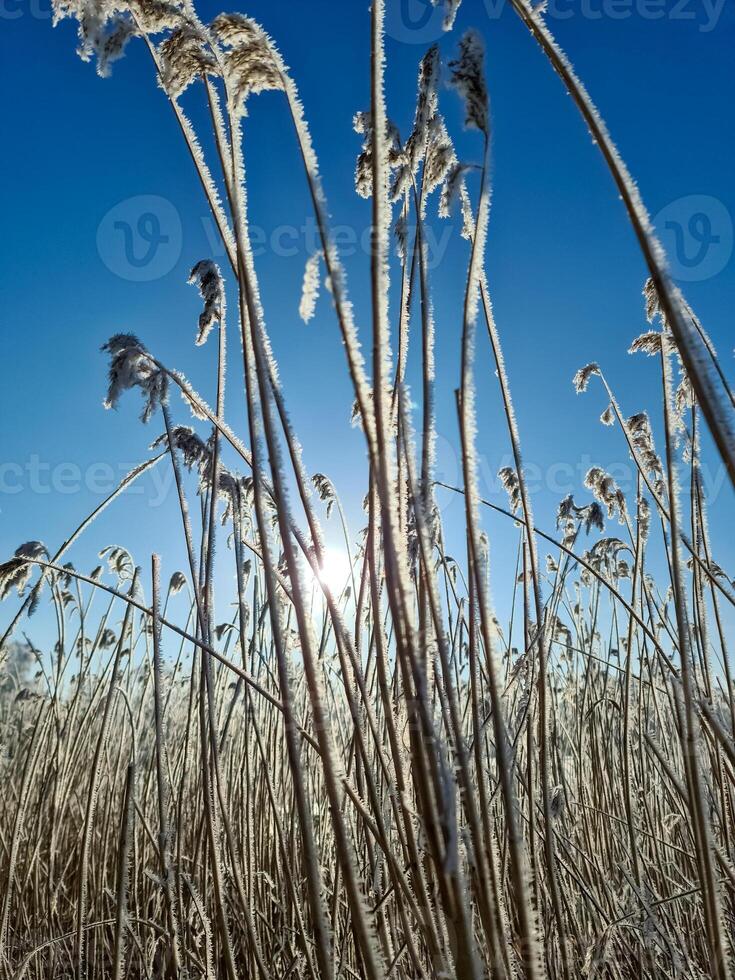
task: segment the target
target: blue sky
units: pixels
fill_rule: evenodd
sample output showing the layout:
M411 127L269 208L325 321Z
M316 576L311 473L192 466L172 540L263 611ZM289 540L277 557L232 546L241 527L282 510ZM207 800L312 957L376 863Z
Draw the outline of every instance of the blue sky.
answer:
M133 331L168 365L182 369L211 400L215 348L194 348L199 298L186 281L190 267L202 257L223 260L188 156L142 45L134 41L107 81L75 56L75 30L69 21L52 31L47 0L0 0L0 59L5 179L1 182L3 376L0 391L0 556L9 555L22 540L42 539L52 550L99 500L110 483L145 456L161 425L138 423L139 399L130 394L117 412L104 412L105 364L98 347L114 332ZM388 0L388 112L406 135L412 117L417 64L428 43L438 39L445 62L452 56L460 32L473 25L485 36L493 128L493 197L486 267L514 392L539 525L551 528L558 498L577 488L588 466L629 463L621 435L597 422L606 404L595 383L586 396L575 396L570 377L587 361L599 360L628 414L649 408L658 433L659 382L652 362L627 356L629 341L645 328L640 292L647 273L609 176L562 85L512 11L495 0L463 0L455 31L441 38L424 0ZM735 186L732 181L734 4L657 0L555 0L548 19L605 117L674 258L674 269L732 376ZM348 425L352 397L333 311L324 296L308 327L297 318L303 268L313 233L304 179L281 98L270 93L253 100L245 131L252 220L263 240L257 259L267 320L308 470L329 473L343 497L354 531L363 525L364 454L361 436ZM351 292L364 342L369 341L368 260L358 244L369 223L369 204L354 194L353 169L360 138L352 132L352 116L369 102L369 3L257 1L244 8L274 36L300 88L320 160L334 225L342 226ZM453 392L458 382L459 312L468 249L455 222L440 223L431 204L435 265L431 277L437 324L438 410L441 476L459 482ZM147 477L140 490L102 516L71 557L80 568L91 568L104 544L124 543L143 565L153 549L162 553L167 573L182 563L177 511L161 504L162 488ZM505 504L493 476L509 455L488 348L479 345L481 493ZM500 521L488 520L500 603L515 533ZM463 159L478 159L477 134L461 133L461 108L453 92L442 91L442 107ZM238 346L233 328L228 417L239 433L246 433ZM715 519L731 520L732 493L710 454ZM448 527L462 503L442 495ZM207 20L222 9L210 0L201 0L198 12ZM732 544L723 540L715 550L722 564L732 557ZM133 236L133 252L125 252L125 225ZM197 118L195 93L185 103Z

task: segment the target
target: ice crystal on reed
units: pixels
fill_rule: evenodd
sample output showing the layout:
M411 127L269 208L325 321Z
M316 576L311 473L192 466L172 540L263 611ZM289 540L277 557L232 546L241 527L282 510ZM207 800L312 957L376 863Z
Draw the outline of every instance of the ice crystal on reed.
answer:
M299 308L299 314L304 323L308 323L314 316L319 293L320 275L320 252L316 252L307 259L305 266L302 288L302 293Z

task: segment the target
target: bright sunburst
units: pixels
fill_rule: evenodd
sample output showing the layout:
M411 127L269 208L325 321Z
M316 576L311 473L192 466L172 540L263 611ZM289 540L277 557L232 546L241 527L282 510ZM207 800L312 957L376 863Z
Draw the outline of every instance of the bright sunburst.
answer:
M323 583L335 596L339 596L347 583L350 573L350 565L347 553L342 549L329 546L324 548L324 553L319 575L315 575L310 565L306 567L307 578L311 583L313 588L317 590L319 582Z

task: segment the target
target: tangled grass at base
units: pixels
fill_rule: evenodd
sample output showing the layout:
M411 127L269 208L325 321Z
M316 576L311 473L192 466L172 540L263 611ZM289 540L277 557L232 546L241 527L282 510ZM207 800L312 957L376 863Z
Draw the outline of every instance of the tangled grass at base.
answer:
M355 188L372 206L371 317L359 340L337 251L330 238L327 202L299 93L274 43L252 19L227 13L205 26L189 3L155 0L54 0L54 16L78 21L80 54L106 75L129 41L146 44L163 99L167 97L221 235L228 266L224 272L205 256L190 273L203 307L192 340L217 346L216 397L211 405L156 354L156 339L118 333L102 349L109 360L108 406L142 395L142 421L158 426L153 452L55 551L29 541L0 567L0 594L9 613L0 645L3 798L0 802L0 970L6 978L431 978L732 978L735 901L735 707L727 635L735 587L713 552L699 462L705 426L731 478L735 474L734 397L703 327L672 283L637 190L586 91L545 26L542 8L513 0L513 7L568 89L610 168L651 273L644 296L651 329L630 350L650 357L659 377L664 444L657 449L647 413L626 417L598 364L584 366L573 380L579 392L600 383L610 402L600 421L617 427L635 465L636 489L627 496L602 469L592 468L578 497L561 500L555 530L536 528L521 460L521 441L483 263L490 202L490 117L480 38L467 32L443 69L436 45L420 61L414 127L405 139L388 121L384 99L383 0L372 0L371 105L354 120L363 140ZM328 475L307 475L270 344L250 237L242 145L246 102L266 89L278 92L298 142L321 244L306 265L300 315L311 319L323 281L329 290L367 451L364 534L351 540L338 495ZM457 342L462 357L457 406L465 553L449 557L435 498L435 385L434 326L424 229L438 203L440 217L460 209L468 258ZM106 548L102 566L85 575L68 562L74 545L104 506L124 507L124 490L153 466L172 466L187 566L162 586L158 558ZM500 471L508 507L479 499L476 476L475 345L492 356L515 464ZM514 574L513 622L500 627L489 599L488 543L480 524L486 505L502 511L517 527L517 551L501 563ZM476 131L480 166L459 160L441 114L438 82L442 70L464 102L467 127ZM225 357L241 357L248 426L238 433L227 420ZM37 650L24 621L44 602L59 628L54 651ZM339 521L350 560L338 585L321 530L324 520ZM211 129L200 143L184 107L197 98ZM421 387L407 395L404 378L410 348L422 364ZM237 592L215 597L215 569L228 568ZM655 541L670 574L654 581L647 560ZM446 0L445 28L451 31L458 3ZM216 623L214 607L235 609L229 622ZM227 310L225 278L238 304Z

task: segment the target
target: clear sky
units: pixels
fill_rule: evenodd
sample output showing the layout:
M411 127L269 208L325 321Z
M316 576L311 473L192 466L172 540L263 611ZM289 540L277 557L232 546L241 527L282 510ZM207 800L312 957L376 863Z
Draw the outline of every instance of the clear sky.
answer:
M194 172L142 44L134 41L106 81L75 56L75 31L70 21L52 31L48 0L0 0L0 61L2 104L2 382L0 386L0 557L30 538L55 548L128 468L144 458L161 425L138 423L139 399L129 394L117 413L102 410L106 364L98 348L113 332L133 331L165 362L184 371L211 400L215 349L193 347L200 301L185 279L200 258L222 259ZM646 270L608 173L563 87L515 15L497 0L464 0L454 32L444 37L424 0L388 0L388 112L406 135L413 113L417 64L428 44L439 39L444 60L451 58L460 32L473 25L485 36L493 128L493 204L488 245L488 276L514 391L539 525L550 528L559 498L580 486L589 465L629 464L621 434L597 422L606 404L594 381L587 396L575 396L570 379L580 365L599 360L628 414L649 408L660 439L658 377L652 361L627 356L628 342L645 328L641 297ZM732 375L735 187L733 175L735 8L731 0L554 0L547 19L601 109L672 255L675 273ZM302 171L280 95L253 98L245 130L252 218L262 240L257 259L266 316L308 470L328 473L343 497L355 531L363 525L360 504L365 487L362 436L348 425L352 399L333 310L324 296L308 327L297 318L301 278L314 233ZM367 0L255 0L242 10L258 19L276 40L300 88L320 159L334 225L341 226L351 291L364 342L368 342L368 260L360 246L369 222L369 204L354 194L353 170L360 139L352 130L352 115L369 102L369 13ZM459 313L467 253L456 222L440 223L432 203L432 289L436 311L440 476L459 482L453 392L458 383ZM123 543L143 565L153 549L164 554L167 572L183 562L169 476L165 490L153 480L104 515L70 557L88 570L105 544ZM481 492L504 504L493 474L510 459L488 350L479 347ZM440 100L463 159L478 159L477 134L462 133L458 98L446 89ZM237 337L233 331L228 417L239 433L246 433ZM732 492L714 465L704 474L716 492L715 511L731 523ZM496 519L489 519L494 562L507 562L513 532ZM728 533L714 549L723 564L734 556ZM441 494L449 527L462 504ZM221 10L213 0L199 0L203 20ZM196 94L186 99L196 117Z

